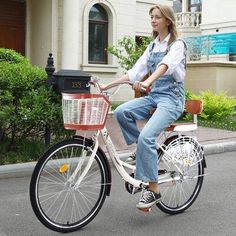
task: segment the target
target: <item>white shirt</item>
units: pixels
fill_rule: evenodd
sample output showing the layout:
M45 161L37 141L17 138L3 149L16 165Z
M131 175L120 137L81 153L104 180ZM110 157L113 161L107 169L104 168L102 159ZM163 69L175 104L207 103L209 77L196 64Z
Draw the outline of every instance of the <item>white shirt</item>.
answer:
M183 42L179 40L172 44L169 51L164 57L161 62L157 65L157 69L161 64L164 64L168 66L168 69L164 75L172 75L176 81L177 82L183 82L184 80L185 75L186 71L185 66L185 47ZM128 74L129 78L132 83L142 80L145 75L149 72L149 70L147 66L147 61L150 55L149 48L150 47L147 47L143 54L138 60L132 69L128 70ZM159 42L159 38L157 35L157 37L154 41L155 45L152 51L153 52L165 52L167 49L168 45L168 41L170 37L170 33L162 42Z

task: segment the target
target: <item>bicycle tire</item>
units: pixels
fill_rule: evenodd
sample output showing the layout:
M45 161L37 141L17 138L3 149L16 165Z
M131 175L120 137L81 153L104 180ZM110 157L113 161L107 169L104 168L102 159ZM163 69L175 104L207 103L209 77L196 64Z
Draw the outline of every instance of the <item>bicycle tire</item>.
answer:
M97 214L101 208L109 191L110 186L109 171L104 155L99 148L96 154L92 166L87 174L83 179L78 188L75 184L76 181L69 183L69 179L78 162L81 163L80 171L82 172L86 163L88 155L91 154L91 145L93 144L85 139L74 139L72 140L65 140L53 146L41 157L36 165L31 178L30 187L30 199L33 210L39 221L51 230L64 233L75 231L87 225ZM83 150L86 155L83 159L81 154Z
M197 198L200 192L203 183L204 177L204 170L205 164L204 166L205 161L204 156L203 154L203 160L198 162L193 168L195 168L197 173L197 175L195 176L189 177L189 180L195 181L189 192L190 193L185 193L184 190L186 186L190 188L188 185L188 178L187 181L183 179L179 181L173 181L170 185L168 188L168 183L166 188L161 183L160 187L162 196L162 201L156 204L157 207L162 211L166 213L171 215L178 214L183 212L191 206ZM176 135L167 139L164 144L167 146L172 142L178 139L180 136ZM164 153L160 148L158 151L160 159L161 160L162 160ZM185 187L183 184L187 184ZM199 148L201 148L202 149L203 148L199 146ZM186 196L180 196L182 195L180 194L184 195ZM165 191L164 195L163 191ZM161 162L160 160L159 165ZM172 170L167 170L170 171Z

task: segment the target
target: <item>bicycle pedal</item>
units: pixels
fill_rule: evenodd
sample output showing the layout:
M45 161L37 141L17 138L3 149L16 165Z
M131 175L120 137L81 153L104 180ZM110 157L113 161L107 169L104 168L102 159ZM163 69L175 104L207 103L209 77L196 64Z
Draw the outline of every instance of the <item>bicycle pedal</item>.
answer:
M142 188L133 188L132 193L133 194L135 194L142 191Z
M151 212L152 208L138 208L139 210L145 213L147 213Z
M129 182L125 182L125 187L128 192L133 195L137 193L142 191L142 188L136 187L135 187L131 184ZM134 177L134 173L131 173L130 175L133 179Z
M158 170L158 175L162 175L168 172L166 171L168 170L163 169L165 170L160 169L162 170Z

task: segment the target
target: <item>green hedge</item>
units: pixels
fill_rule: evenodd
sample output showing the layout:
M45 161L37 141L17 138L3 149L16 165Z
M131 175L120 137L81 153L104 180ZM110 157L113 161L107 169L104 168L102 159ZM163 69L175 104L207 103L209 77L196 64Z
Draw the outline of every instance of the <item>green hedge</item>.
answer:
M207 120L220 121L228 119L232 119L233 117L236 113L236 99L231 97L226 96L226 94L222 92L215 94L214 93L210 91L206 91L202 92L198 96L188 91L187 95L188 99L198 99L202 100L203 104L203 110L201 114L199 115L199 119L203 120Z
M28 59L24 57L20 54L15 52L15 51L10 49L0 48L0 62L7 62L12 64L12 63L16 64L14 63L27 63L25 64L29 63Z
M31 65L28 60L19 54L12 50L0 48L0 140L2 143L7 140L10 140L7 150L15 149L19 140L30 138L45 139L45 128L48 133L49 127L53 135L59 135L64 131L63 127L61 109L61 98L46 85L47 75L44 69Z
M236 129L236 121L235 117L236 113L236 100L234 97L230 97L226 96L226 94L222 92L215 94L213 92L209 91L205 91L200 93L200 95L195 95L191 92L190 91L186 91L186 95L187 99L198 99L202 100L203 104L203 109L202 113L198 115L199 125L207 127L217 128L235 131ZM192 115L187 115L186 114L185 119L189 120L192 119Z

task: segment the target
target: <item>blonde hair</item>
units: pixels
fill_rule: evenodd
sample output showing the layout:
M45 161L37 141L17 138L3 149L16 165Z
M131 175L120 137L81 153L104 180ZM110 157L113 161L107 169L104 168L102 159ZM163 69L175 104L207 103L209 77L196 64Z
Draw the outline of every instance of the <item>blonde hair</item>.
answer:
M149 14L150 16L154 9L159 9L163 16L168 20L169 20L170 24L168 26L168 31L171 35L169 41L168 40L168 45L169 45L178 38L178 33L176 25L176 21L175 17L174 12L170 7L165 5L157 4L150 9ZM158 32L154 31L153 30L152 35L154 39L158 36Z

